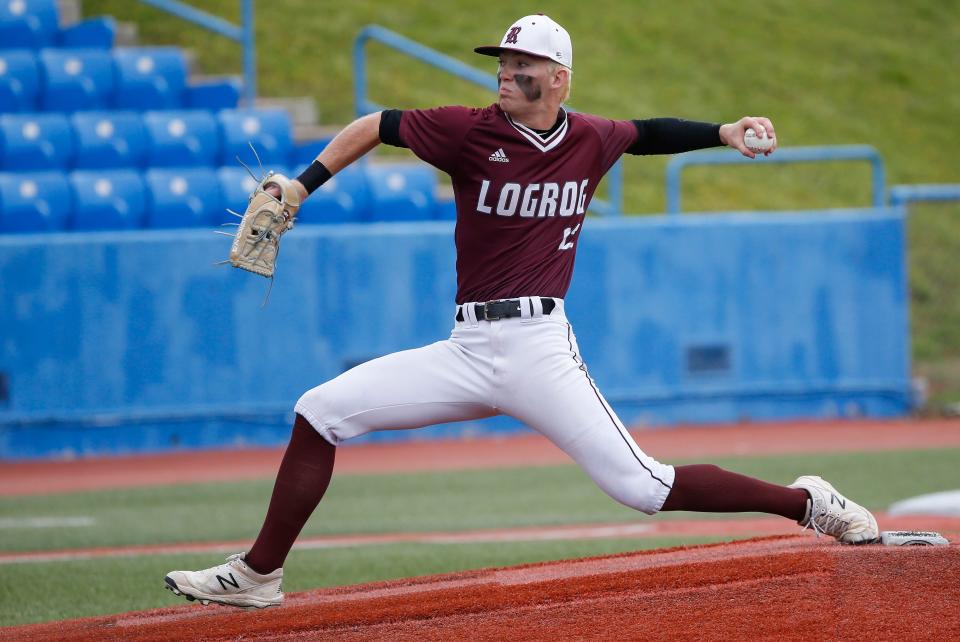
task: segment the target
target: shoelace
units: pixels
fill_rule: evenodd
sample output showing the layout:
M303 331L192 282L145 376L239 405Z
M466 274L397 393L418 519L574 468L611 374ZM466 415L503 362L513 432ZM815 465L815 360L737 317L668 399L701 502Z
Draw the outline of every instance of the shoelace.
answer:
M835 530L839 524L845 527L849 525L849 521L843 519L839 516L830 516L826 511L822 511L818 517L812 515L803 529L804 531L808 528L812 528L818 538L822 534L834 536L831 530ZM823 519L823 524L822 526L815 520L819 519Z

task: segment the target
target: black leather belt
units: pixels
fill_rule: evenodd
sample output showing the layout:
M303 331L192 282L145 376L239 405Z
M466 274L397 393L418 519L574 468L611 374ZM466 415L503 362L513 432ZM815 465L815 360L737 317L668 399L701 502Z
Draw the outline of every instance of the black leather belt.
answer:
M476 318L480 320L493 321L508 318L522 317L521 305L522 301L518 299L507 299L473 304ZM546 297L540 297L543 314L548 316L554 309L557 303L554 299ZM460 305L457 310L456 321L460 322L464 321L464 306Z

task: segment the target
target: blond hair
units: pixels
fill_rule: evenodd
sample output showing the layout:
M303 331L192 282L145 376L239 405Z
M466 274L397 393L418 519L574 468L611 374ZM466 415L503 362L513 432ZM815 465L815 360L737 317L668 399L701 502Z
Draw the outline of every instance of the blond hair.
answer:
M559 70L564 68L567 72L567 82L561 99L561 103L566 103L568 100L571 93L572 85L572 78L573 72L571 68L554 61L550 61L548 69L550 74L554 74Z

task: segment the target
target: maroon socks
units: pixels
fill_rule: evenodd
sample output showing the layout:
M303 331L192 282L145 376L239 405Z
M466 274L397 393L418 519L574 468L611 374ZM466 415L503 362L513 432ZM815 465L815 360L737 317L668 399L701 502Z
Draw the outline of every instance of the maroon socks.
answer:
M725 470L714 465L699 464L675 467L676 476L672 489L661 510L665 511L728 512L761 512L779 515L799 522L805 515L809 495L802 489L793 489L776 485Z
M288 553L306 522L322 498L329 484L332 474L336 449L311 426L308 421L298 414L294 424L291 439L280 466L266 517L257 539L245 558L247 565L257 573L267 574L282 566Z
M266 574L280 568L298 535L322 498L331 480L336 449L327 441L301 416L297 414L291 438L279 469L265 521L255 543L244 560L256 572ZM808 495L803 489L793 489L772 484L722 469L713 464L676 466L674 484L661 510L666 511L727 512L761 512L780 515L798 522L806 515Z

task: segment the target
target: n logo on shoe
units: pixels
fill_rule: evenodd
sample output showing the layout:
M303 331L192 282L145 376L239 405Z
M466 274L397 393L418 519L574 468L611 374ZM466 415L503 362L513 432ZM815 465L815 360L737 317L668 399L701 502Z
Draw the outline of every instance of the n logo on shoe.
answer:
M224 591L228 590L226 587L227 584L231 584L234 588L239 589L239 583L230 572L229 576L229 580L219 575L216 576L221 586Z
M834 494L831 493L831 505L835 502L840 505L841 509L845 509L845 502L846 500L839 497Z

